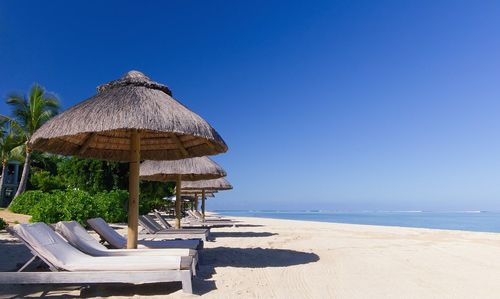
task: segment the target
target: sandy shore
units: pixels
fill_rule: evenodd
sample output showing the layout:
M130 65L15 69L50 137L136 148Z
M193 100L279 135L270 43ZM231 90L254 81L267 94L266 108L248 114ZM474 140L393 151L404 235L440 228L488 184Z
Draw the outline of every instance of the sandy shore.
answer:
M500 298L500 234L437 230L356 225L250 218L236 218L249 225L244 227L213 229L216 242L207 242L202 257L199 276L192 281L196 295L184 295L177 284L134 287L126 288L122 286L62 289L17 287L2 287L1 297L17 294L24 296L39 296L43 290L50 290L45 296L96 296L100 295L143 296L157 294L161 297L188 298L201 296L208 298L432 298ZM3 232L0 236L0 267L2 271L11 270L30 255L22 246L12 240Z
M11 225L15 225L17 223L28 223L31 218L31 216L30 215L16 214L4 209L0 210L0 218L4 219L7 223Z

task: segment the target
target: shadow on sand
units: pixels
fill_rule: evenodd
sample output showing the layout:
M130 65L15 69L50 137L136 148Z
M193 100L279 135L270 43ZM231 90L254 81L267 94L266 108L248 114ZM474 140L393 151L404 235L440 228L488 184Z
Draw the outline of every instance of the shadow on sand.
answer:
M169 283L131 284L95 284L83 286L54 285L50 284L3 286L6 288L0 290L0 297L4 298L44 297L49 298L81 298L98 297L121 296L127 297L140 296L167 295L179 291L182 287L180 282L169 282ZM215 289L215 282L203 282L203 287L211 290Z
M303 252L285 249L251 248L214 247L216 248L207 248L203 249L201 263L202 267L233 267L252 268L275 267L283 267L316 262L319 260L319 256L313 253Z
M277 235L277 233L263 232L211 232L211 235L216 238L223 237L236 237L234 238L243 237L267 237Z
M16 271L27 261L32 257L32 255L28 248L18 240L10 239L0 239L0 271Z
M273 267L284 267L311 263L319 261L319 256L313 253L282 249L248 248L215 247L217 248L205 248L202 252L202 258L200 262L200 269L197 276L193 281L193 289L195 294L202 295L216 289L215 284L210 279L218 267L260 268Z

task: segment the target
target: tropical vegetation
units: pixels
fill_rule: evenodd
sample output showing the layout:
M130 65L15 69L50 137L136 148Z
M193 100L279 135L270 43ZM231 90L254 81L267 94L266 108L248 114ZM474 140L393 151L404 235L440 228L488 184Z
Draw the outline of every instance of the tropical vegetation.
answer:
M8 226L7 222L2 218L0 218L0 230L3 230L7 228Z
M0 119L0 158L2 170L1 173L1 177L4 178L6 174L7 164L8 161L13 158L14 152L13 150L19 145L21 141L18 137L18 135L14 133L10 122L5 119ZM0 190L3 190L3 186L4 180L0 180Z
M40 221L52 223L62 220L77 220L83 224L86 219L99 216L110 222L125 222L127 217L128 183L129 164L125 163L112 162L55 155L34 151L29 146L30 139L34 132L44 123L58 113L59 103L56 97L46 92L44 88L38 85L34 85L26 97L14 94L7 97L7 102L12 108L12 115L0 115L0 156L2 163L2 171L6 170L6 162L12 159L24 161L24 165L18 192L8 208L13 212L32 215L32 221ZM143 181L140 187L140 213L146 213L153 209L164 209L170 205L164 198L173 194L174 183L149 182Z
M44 124L45 122L58 113L59 106L59 102L55 96L46 92L44 88L35 83L30 90L27 96L22 95L15 93L9 95L6 102L12 107L12 116L1 115L0 119L4 121L8 121L16 130L20 139L23 143L24 153L24 164L20 182L15 196L17 196L26 190L29 174L31 162L32 149L28 144L34 132Z

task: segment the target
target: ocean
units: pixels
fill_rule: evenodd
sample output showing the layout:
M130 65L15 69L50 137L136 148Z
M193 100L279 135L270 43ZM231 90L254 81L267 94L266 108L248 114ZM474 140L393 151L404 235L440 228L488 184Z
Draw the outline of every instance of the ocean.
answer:
M374 211L352 212L345 212L318 210L298 211L257 210L214 210L219 214L229 216L256 217L327 222L357 224L410 227L440 229L459 230L485 232L500 232L500 212L474 211L439 212L417 211Z

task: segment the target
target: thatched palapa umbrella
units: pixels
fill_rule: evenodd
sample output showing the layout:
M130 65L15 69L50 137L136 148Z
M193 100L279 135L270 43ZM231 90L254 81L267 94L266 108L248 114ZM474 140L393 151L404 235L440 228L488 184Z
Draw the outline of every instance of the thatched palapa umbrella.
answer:
M193 181L186 181L182 186L182 191L202 190L216 190L214 191L221 190L228 190L233 189L233 187L226 179L221 177L222 178L214 179L208 179Z
M202 197L203 192L200 188L199 190L182 190L181 193L183 195L193 196L194 202L195 210L198 210L199 203L198 205L199 196ZM219 192L216 190L210 190L212 191L208 191L204 192L205 197L215 197L215 193Z
M198 181L185 182L182 187L184 192L196 190L202 190L202 206L201 204L203 219L205 218L205 192L210 191L229 190L233 188L231 184L227 180L223 178L218 179Z
M207 157L197 157L199 158L194 158L171 161L144 161L140 166L140 178L144 180L165 182L172 181L176 181L176 198L181 198L182 181L208 180L225 177L227 173L216 163ZM181 223L181 202L176 200L176 218L175 227L180 229Z
M172 93L168 87L153 81L138 71L131 71L121 78L98 87L96 95L72 107L48 121L33 136L31 142L34 149L58 154L130 163L129 187L128 248L136 248L138 220L139 166L140 159L161 160L171 160L217 154L227 152L227 146L218 133L203 119L172 98Z

